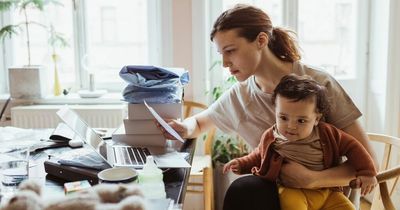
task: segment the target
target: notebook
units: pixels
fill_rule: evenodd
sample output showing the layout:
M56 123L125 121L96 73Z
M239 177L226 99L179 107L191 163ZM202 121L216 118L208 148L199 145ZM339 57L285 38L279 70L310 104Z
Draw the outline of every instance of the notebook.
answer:
M103 160L111 167L123 167L123 166L136 168L138 169L142 168L146 161L146 156L151 155L160 155L166 152L166 147L158 147L142 145L137 145L131 146L118 144L116 145L112 145L108 143L104 140L74 111L66 106L57 111L57 114L62 121L69 127L97 153L98 153ZM167 167L174 167L174 165L171 165Z

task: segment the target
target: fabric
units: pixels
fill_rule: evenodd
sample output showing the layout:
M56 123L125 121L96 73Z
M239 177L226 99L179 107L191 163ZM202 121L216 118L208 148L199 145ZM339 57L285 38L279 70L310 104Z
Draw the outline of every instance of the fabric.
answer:
M322 147L323 155L324 168L330 168L339 165L342 156L346 156L349 163L353 166L356 171L356 176L376 176L376 171L371 157L365 149L355 138L331 125L320 121L318 125L318 130L320 137ZM269 180L274 181L278 180L280 170L283 163L283 157L273 150L272 146L275 140L273 134L273 127L264 132L260 144L255 150L248 155L237 159L239 161L241 174L251 173Z
M225 92L221 97L208 108L206 112L218 128L227 133L237 133L253 148L257 147L263 132L275 124L275 111L271 100L272 94L264 92L256 85L254 75L244 82L236 83L230 90ZM354 104L350 98L339 84L333 77L326 73L313 67L307 66L299 62L294 62L292 73L299 75L307 75L326 87L330 98L332 111L326 117L325 121L341 129L349 125L361 116L361 113Z
M226 193L224 201L223 210L243 210L247 209L256 210L280 210L280 205L277 186L275 182L272 182L256 176L251 175L238 178L231 184Z
M279 133L275 125L273 128L273 135L275 140L273 144L274 149L278 154L284 158L297 162L311 170L320 171L324 169L323 154L318 129L314 128L310 136L304 139L296 141L290 141L280 134Z
M163 68L151 66L132 66L125 66L121 69L119 74L121 78L127 82L128 86L123 91L124 100L130 103L143 103L144 100L149 103L156 103L160 104L165 103L181 103L183 91L183 86L189 82L189 76L187 71L177 68Z
M281 186L279 188L279 194L281 209L284 210L355 210L355 208L348 198L341 192L333 191L327 188L315 190L313 189L301 189L289 188Z

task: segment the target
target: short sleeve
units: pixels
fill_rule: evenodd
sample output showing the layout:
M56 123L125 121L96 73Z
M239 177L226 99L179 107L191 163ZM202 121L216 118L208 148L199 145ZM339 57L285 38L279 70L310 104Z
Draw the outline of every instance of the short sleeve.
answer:
M298 66L296 74L302 75L305 74L311 77L319 83L327 88L327 94L329 101L330 107L330 111L324 119L325 122L332 124L341 129L346 127L356 121L362 115L359 109L355 105L353 101L341 86L332 76L325 72L321 70L316 70L318 69L298 63L297 62Z
M240 104L236 90L239 83L237 83L233 86L227 91L216 101L205 111L207 115L214 123L219 129L226 133L236 133L238 125L240 120L240 116L245 110L239 111Z
M357 108L352 100L345 91L336 80L329 76L330 78L324 85L327 89L328 93L329 101L331 105L329 114L325 118L326 122L330 123L341 129L342 129L348 126L358 119L362 114L358 108Z

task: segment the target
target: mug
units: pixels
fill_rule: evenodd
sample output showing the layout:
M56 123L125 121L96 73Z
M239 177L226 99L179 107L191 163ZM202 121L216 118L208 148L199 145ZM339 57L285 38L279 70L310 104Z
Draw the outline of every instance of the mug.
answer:
M138 173L135 169L131 168L123 167L120 167L116 168L111 168L103 170L97 174L100 183L111 183L115 184L120 183L128 183L137 182L138 174Z

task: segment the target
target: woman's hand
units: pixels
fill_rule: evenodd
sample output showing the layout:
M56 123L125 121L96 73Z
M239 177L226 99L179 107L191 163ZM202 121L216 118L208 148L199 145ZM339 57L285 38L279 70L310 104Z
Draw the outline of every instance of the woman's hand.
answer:
M284 186L296 188L312 188L311 183L312 179L310 179L310 175L314 172L308 169L304 166L298 163L292 161L288 161L282 165L280 173L280 181Z
M187 135L188 131L187 126L183 123L179 121L175 120L167 119L165 121L183 138L187 138L188 134ZM169 133L156 121L156 124L157 126L161 131L163 135L166 139L176 140L176 138Z
M223 168L223 173L226 174L230 169L233 173L237 174L240 174L240 167L239 160L238 162L235 158L234 160L232 160L225 164Z
M281 183L285 186L297 188L302 188L311 189L329 187L343 186L347 186L351 180L355 179L355 171L353 167L347 162L343 163L338 166L330 168L320 171L313 171L306 168L306 167L294 162L290 161L287 163L283 164L280 173L280 179Z
M366 176L360 176L356 178L359 179L361 183L361 193L363 196L368 194L373 191L373 190L377 183L377 180L375 176L370 177Z

